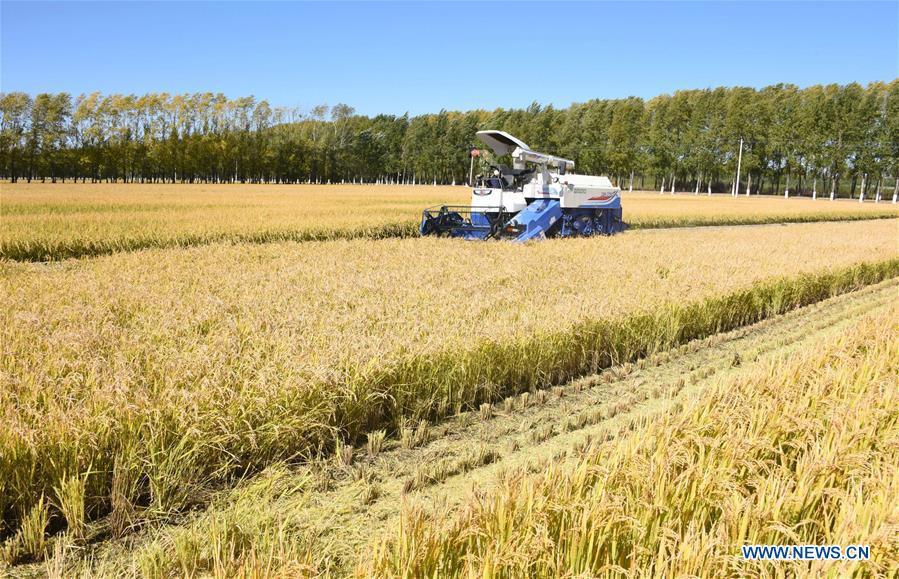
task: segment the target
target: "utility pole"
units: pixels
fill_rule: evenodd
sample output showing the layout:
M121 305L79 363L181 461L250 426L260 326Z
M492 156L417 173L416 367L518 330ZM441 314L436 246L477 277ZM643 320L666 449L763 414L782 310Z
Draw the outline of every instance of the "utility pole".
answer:
M743 143L743 139L741 136L739 146L738 163L736 181L734 187L733 195L737 197L739 190L740 182L741 164Z

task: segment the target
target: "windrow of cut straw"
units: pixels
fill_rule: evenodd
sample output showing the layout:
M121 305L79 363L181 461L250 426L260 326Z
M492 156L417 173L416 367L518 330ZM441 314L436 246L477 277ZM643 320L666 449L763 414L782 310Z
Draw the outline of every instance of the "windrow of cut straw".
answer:
M408 510L399 528L388 533L369 561L360 561L359 577L552 577L575 576L707 577L718 576L893 576L899 566L899 541L895 527L899 503L899 319L896 310L867 319L846 334L812 351L797 354L737 382L724 383L683 410L638 427L636 432L595 446L575 465L548 464L541 475L509 473L492 493L476 497L453 513ZM742 545L869 545L871 561L755 561L742 558Z

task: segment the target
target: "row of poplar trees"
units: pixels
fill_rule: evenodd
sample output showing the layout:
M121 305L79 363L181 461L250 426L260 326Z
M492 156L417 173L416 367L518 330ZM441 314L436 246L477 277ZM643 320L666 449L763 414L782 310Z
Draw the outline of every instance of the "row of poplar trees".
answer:
M230 99L220 94L85 95L0 93L0 177L10 180L216 183L221 182L285 183L310 182L465 183L469 175L469 155L477 130L488 128L509 131L536 149L573 159L579 173L608 174L622 187L689 190L733 190L742 140L740 192L831 191L851 196L893 185L899 175L899 79L886 83L813 86L803 89L786 83L757 89L740 87L682 91L645 100L638 98L588 101L560 109L535 103L527 108L395 116L360 116L349 105L321 106L309 111L277 107L251 97Z

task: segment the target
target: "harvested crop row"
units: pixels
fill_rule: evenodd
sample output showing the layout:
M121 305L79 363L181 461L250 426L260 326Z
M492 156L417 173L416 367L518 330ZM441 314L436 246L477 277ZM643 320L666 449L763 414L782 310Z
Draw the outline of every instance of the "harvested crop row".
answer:
M641 426L639 434L599 446L573 469L548 464L543 476L511 475L496 492L478 498L452 516L411 511L358 573L365 576L489 576L493 577L601 575L611 569L634 572L644 576L752 576L772 574L772 562L741 559L741 545L870 545L869 563L795 562L787 570L800 576L865 574L888 575L898 567L894 516L899 508L899 326L895 311L865 321L846 336L738 382L722 384L713 393L678 414Z
M212 484L279 460L329 447L338 433L351 438L374 428L395 428L402 420L434 417L533 386L541 387L689 339L739 325L898 274L895 221L848 224L822 224L720 231L701 230L551 242L526 247L508 244L476 245L438 240L288 244L144 252L55 265L3 264L3 308L0 329L0 412L7 427L0 435L0 509L11 530L17 528L43 495L53 499L72 485L80 485L88 519L115 509L147 516L189 506L194 494ZM795 277L772 281L773 272ZM54 506L56 525L66 519Z
M148 248L186 247L226 241L255 243L365 238L407 237L417 235L422 209L440 203L468 204L470 195L468 188L421 186L256 186L218 185L24 184L3 184L3 219L0 225L0 258L24 261L60 260ZM813 201L807 199L753 198L723 196L661 195L654 193L624 193L626 220L635 228L649 228L720 224L746 224L867 219L899 216L899 209L889 204Z

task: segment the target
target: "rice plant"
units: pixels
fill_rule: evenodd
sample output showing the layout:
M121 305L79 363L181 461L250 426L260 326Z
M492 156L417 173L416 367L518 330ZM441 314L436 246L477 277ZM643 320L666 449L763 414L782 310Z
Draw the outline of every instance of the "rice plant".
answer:
M386 436L386 432L383 429L370 432L367 435L367 451L369 456L375 456L379 454L382 448Z
M40 559L44 554L47 546L46 533L50 518L49 508L44 496L42 494L22 519L18 529L17 533L0 545L0 554L5 562L14 563L32 559Z
M56 498L56 505L66 522L67 533L71 539L79 540L83 538L85 525L85 477L81 476L66 478L54 489Z
M360 502L364 505L369 505L375 502L381 495L381 488L379 484L375 483L366 483L360 495Z
M354 449L352 445L346 443L339 437L336 442L335 451L335 459L338 465L347 467L352 465L354 456Z
M415 432L413 428L405 423L400 426L399 434L401 447L405 449L412 449L415 445Z

